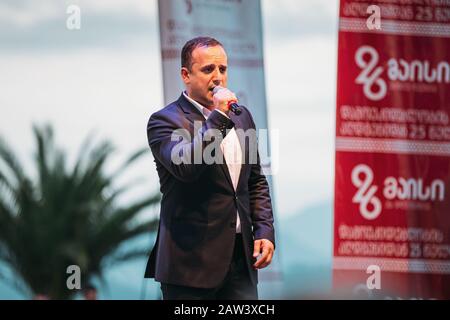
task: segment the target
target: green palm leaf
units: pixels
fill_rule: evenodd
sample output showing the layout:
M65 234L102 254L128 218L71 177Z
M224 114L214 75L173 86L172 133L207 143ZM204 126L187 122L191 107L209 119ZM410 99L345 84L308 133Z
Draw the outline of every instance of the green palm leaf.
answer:
M125 207L116 205L118 198L135 184L114 188L114 182L128 167L145 154L146 150L139 150L134 153L109 176L105 172L105 166L113 151L112 145L108 142L93 144L92 139L85 139L77 159L72 169L68 169L65 153L55 145L53 131L50 126L39 127L33 126L37 149L35 156L35 166L38 178L34 180L28 177L19 161L6 143L0 139L0 260L7 264L15 273L30 294L46 294L55 299L66 299L72 297L75 292L67 289L66 282L67 277L66 270L69 265L79 265L82 273L82 284L87 282L94 276L104 281L103 273L106 265L122 262L132 258L141 257L148 253L149 248L141 248L126 252L117 253L119 247L128 240L156 229L158 224L157 220L139 219L139 214L160 202L159 192Z

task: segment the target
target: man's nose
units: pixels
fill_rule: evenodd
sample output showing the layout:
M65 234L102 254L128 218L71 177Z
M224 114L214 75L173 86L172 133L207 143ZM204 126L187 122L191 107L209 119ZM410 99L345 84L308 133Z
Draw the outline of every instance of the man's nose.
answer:
M213 77L213 81L214 85L221 85L223 80L223 75L218 68L214 71Z

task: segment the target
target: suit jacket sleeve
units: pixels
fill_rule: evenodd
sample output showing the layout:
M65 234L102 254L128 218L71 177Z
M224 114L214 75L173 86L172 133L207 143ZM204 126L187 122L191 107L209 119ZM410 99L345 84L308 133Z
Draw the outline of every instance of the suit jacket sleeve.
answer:
M180 124L182 120L178 115L173 113L160 111L153 114L148 121L147 132L148 142L154 157L176 178L184 182L194 182L200 175L207 166L203 158L203 151L206 146L215 140L211 137L217 134L223 138L227 134L227 130L235 126L232 120L217 111L213 111L198 132L194 132L192 137L190 132ZM200 157L195 158L195 153L199 154ZM178 161L173 161L175 157Z
M272 206L269 187L267 180L261 169L259 151L257 151L257 159L256 163L252 164L248 185L250 200L250 206L252 217L253 231L255 240L262 239L268 239L275 245L275 237L274 222ZM254 121L249 111L247 111L251 120L253 129L256 129ZM254 148L253 150L258 150L258 148Z

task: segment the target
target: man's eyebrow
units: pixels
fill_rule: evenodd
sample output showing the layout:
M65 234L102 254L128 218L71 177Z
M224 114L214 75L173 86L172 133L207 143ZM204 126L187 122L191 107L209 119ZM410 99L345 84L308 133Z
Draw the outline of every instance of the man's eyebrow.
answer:
M207 65L206 65L200 68L201 70L205 70L209 68L214 68L217 66L214 64L209 64ZM218 66L221 67L227 68L227 65L221 64Z
M200 68L202 71L206 70L212 68L210 69L214 69L215 68L215 64L210 64L206 65Z

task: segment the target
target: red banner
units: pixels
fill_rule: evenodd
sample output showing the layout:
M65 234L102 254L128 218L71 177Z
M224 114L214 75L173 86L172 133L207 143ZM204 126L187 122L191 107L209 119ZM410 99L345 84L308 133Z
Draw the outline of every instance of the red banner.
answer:
M335 181L335 203L333 281L336 292L346 297L393 299L450 299L450 1L414 0L353 1L340 0L337 93Z

